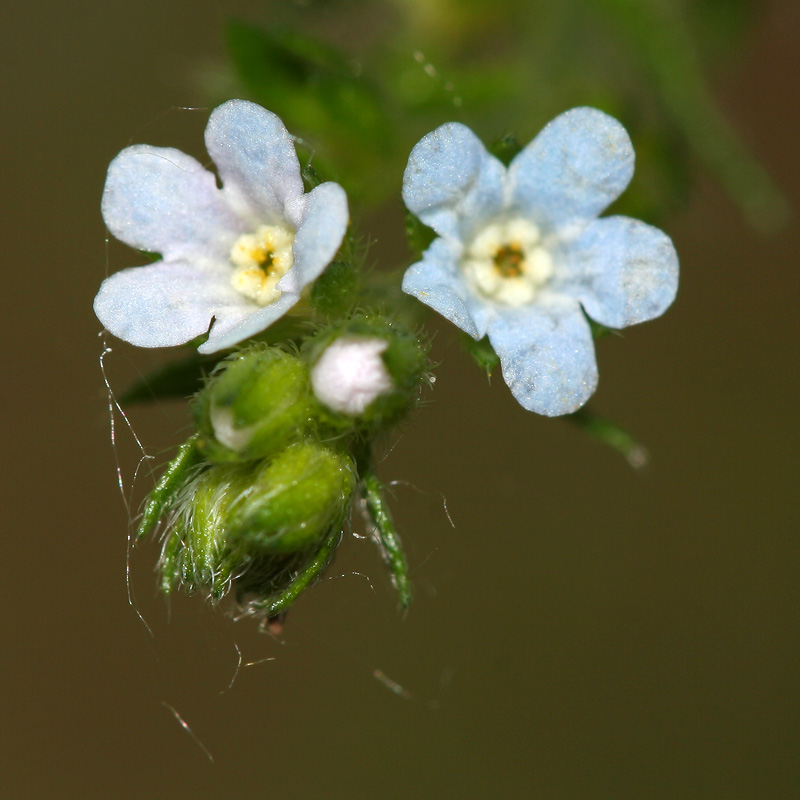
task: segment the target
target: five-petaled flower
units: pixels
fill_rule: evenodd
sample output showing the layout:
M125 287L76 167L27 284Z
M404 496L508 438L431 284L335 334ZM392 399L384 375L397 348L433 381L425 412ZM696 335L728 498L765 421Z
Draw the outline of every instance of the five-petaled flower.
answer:
M297 156L291 137L278 117L254 103L234 99L212 111L205 133L206 147L217 168L223 186L219 189L216 176L193 158L176 149L136 145L124 149L110 164L102 204L103 219L114 236L135 248L160 254L162 259L149 265L120 271L104 281L94 301L95 312L106 328L118 337L144 348L180 345L209 332L208 339L198 349L206 354L230 347L264 330L299 301L303 288L316 279L335 256L349 223L345 191L335 183L322 183L306 195Z
M515 397L524 408L549 416L571 413L581 407L595 390L598 378L591 330L584 313L606 327L619 328L659 317L674 300L678 283L678 259L671 241L663 232L640 221L621 216L596 218L625 189L633 175L634 152L626 131L616 120L592 108L575 108L557 117L505 168L464 124L447 123L423 138L412 150L404 177L403 197L407 207L440 236L404 275L403 290L421 300L478 340L487 335L501 362L503 376Z

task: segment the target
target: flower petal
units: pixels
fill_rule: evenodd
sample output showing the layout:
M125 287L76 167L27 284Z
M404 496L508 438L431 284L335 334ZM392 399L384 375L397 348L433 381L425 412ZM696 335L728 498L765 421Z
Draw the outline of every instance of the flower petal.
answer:
M596 390L598 374L590 327L576 302L551 296L533 305L503 310L489 325L489 339L501 361L503 376L514 396L525 409L547 416L556 416L571 413L580 408Z
M580 301L591 318L609 327L620 328L658 317L671 305L677 293L679 268L677 254L670 238L660 230L637 220L619 216L600 219L592 223L579 238L568 245L564 254L564 275L558 289Z
M210 116L205 133L206 147L216 165L223 183L223 191L231 204L242 214L250 218L251 224L273 224L287 220L285 209L288 202L302 196L304 190L299 163L292 139L281 120L273 113L252 102L241 100L231 100L216 108Z
M408 209L443 237L469 238L475 225L498 213L503 207L503 186L506 170L500 162L488 153L482 143L469 128L459 123L446 123L422 138L412 150L403 178L403 198Z
M288 212L298 220L297 232L293 245L293 266L276 286L279 290L299 293L305 286L316 280L336 255L346 232L349 220L347 197L343 188L336 183L324 183L314 188L311 192L289 205Z
M437 238L425 252L421 261L408 268L403 277L402 290L418 299L436 311L470 335L477 339L481 338L486 332L485 324L478 323L469 309L474 303L459 274L458 265L461 254L461 247L443 238Z
M193 158L176 149L134 145L123 150L110 164L102 200L103 217L111 233L120 240L138 249L162 254L167 261L226 253L241 226L216 184L215 176Z
M213 316L223 317L227 314L249 313L256 307L249 303L231 287L226 277L212 269L200 269L196 263L162 261L146 266L122 270L106 279L102 284L94 302L95 313L106 328L117 337L141 347L167 347L185 343L207 332Z
M300 294L284 292L275 302L263 307L249 305L230 306L218 312L207 341L198 348L198 352L205 354L231 347L246 339L259 334L282 316L300 300Z
M511 187L511 202L538 224L551 230L572 223L581 223L594 218L622 193L632 178L634 166L634 152L628 134L619 122L599 110L582 106L563 113L547 125L532 142L515 157L509 168Z

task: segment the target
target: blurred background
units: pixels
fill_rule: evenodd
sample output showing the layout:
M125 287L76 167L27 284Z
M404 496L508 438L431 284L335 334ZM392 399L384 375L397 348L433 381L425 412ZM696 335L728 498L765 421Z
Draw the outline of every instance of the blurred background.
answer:
M798 199L800 115L800 5L790 0L727 3L590 0L550 3L167 0L112 2L10 4L2 13L3 287L5 336L2 759L0 796L14 798L274 797L795 798L800 791L797 471ZM396 269L408 263L399 190L406 155L418 137L450 118L471 123L488 142L511 132L524 144L558 111L589 102L617 116L632 134L639 162L630 194L614 209L655 222L673 237L682 261L678 302L663 318L598 342L601 383L592 407L630 428L651 452L651 465L642 471L565 422L534 417L515 404L499 375L489 384L441 324L433 352L440 365L431 401L386 448L382 477L394 482L393 510L409 554L417 597L403 617L372 542L349 536L325 579L297 602L280 641L194 597L166 601L156 593L157 542L128 550L129 523L157 468L188 429L187 407L181 402L125 409L148 460L118 412L113 448L93 296L106 273L137 263L137 255L108 240L98 207L108 161L133 142L177 146L201 158L207 109L236 95L257 98L305 137L326 130L326 142L308 141L323 166L348 177L359 229L374 240L369 260ZM170 356L107 341L106 376L115 393ZM341 97L364 130L338 129Z

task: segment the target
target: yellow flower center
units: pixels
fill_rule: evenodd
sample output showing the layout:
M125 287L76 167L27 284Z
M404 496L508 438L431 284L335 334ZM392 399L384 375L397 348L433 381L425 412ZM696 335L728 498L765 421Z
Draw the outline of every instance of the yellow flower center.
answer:
M539 230L532 222L524 219L511 219L493 223L483 228L467 247L462 262L462 267L471 286L479 293L504 305L518 306L532 301L536 293L553 275L553 262L549 251L542 245Z
M265 225L258 228L255 234L244 234L237 239L230 252L230 258L235 268L231 278L231 284L239 292L262 306L275 302L282 294L275 286L293 265L292 245L295 237L295 232L285 226Z
M505 278L520 277L523 273L523 267L525 260L525 255L518 243L514 243L500 247L496 252L494 256L494 261L495 269Z

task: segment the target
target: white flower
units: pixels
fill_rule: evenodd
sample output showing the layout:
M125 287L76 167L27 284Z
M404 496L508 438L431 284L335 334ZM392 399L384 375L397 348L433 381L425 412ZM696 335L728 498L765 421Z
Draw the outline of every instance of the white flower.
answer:
M205 133L206 145L223 185L219 189L216 176L193 158L176 149L137 145L124 149L110 164L102 204L103 218L115 237L135 248L161 254L162 260L149 265L123 270L103 281L93 307L102 324L115 336L142 347L178 346L211 331L200 352L209 353L230 347L264 330L298 302L302 289L316 279L335 256L348 226L348 208L344 190L335 183L322 183L306 195L292 139L277 116L250 101L232 100L212 111Z
M678 286L678 259L671 241L661 230L623 216L596 218L626 188L633 174L634 154L627 132L616 120L593 108L576 108L557 117L505 168L466 126L449 122L423 138L412 151L404 177L403 197L407 207L440 236L404 275L403 288L478 340L487 335L501 362L503 376L517 400L527 409L550 416L574 412L586 402L596 388L598 377L591 331L583 312L606 327L620 328L657 317L673 302Z
M312 388L319 401L333 410L351 416L359 416L376 399L394 389L394 384L381 355L389 345L388 341L378 338L342 336L327 347L312 369L311 374Z

